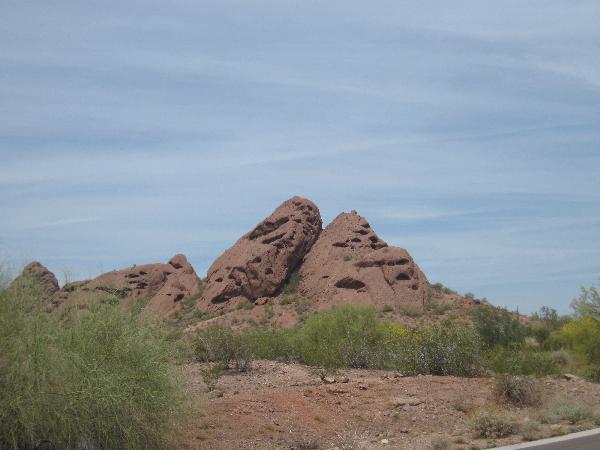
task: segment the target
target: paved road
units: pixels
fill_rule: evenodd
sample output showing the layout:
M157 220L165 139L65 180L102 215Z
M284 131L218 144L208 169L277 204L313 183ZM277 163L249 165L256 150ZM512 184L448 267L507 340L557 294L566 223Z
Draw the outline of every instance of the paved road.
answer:
M522 450L520 449L534 450L600 450L600 429L594 429L563 436L514 445L495 448L497 450Z

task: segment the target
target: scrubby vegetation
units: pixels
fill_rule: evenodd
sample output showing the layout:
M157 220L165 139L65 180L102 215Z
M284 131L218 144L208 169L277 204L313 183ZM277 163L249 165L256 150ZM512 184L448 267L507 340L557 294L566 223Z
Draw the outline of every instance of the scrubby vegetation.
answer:
M499 375L495 381L495 392L499 400L509 402L521 406L539 406L542 402L541 388L536 380L530 377L509 375Z
M410 329L378 318L374 308L345 305L312 315L303 323L291 330L250 330L239 336L219 325L214 325L199 333L201 360L219 361L228 366L234 354L227 349L237 348L257 358L302 362L309 365L330 368L352 367L357 368L394 368L409 374L462 375L467 376L478 374L480 370L479 338L474 330L449 324ZM226 358L206 357L204 348L220 348L214 354L227 354Z
M109 304L96 304L68 315L62 321L44 311L41 298L32 286L23 286L18 289L1 289L0 294L0 449L76 449L86 448L105 449L174 448L178 442L181 427L185 425L193 410L174 361L177 356L177 348L164 328L150 323L140 323L137 317Z
M246 330L241 337L230 331L215 327L200 333L199 338L207 340L203 348L210 345L234 348L243 353L244 367L249 359L260 358L304 363L313 366L331 368L389 368L399 370L407 374L428 374L473 376L488 370L498 375L531 376L542 376L571 371L594 381L600 380L600 321L593 317L584 317L574 320L568 316L559 316L555 309L545 307L525 321L517 313L483 304L472 309L472 326L462 321L445 320L437 324L413 328L402 326L387 319L385 314L394 309L386 304L379 312L368 306L337 306L329 310L309 314L307 309L302 309L300 324L291 330L256 328ZM230 351L227 359L197 355L200 360L218 362L224 367L238 367L234 356ZM297 294L283 295L281 303L305 305ZM443 291L443 286L435 286L431 289ZM220 340L225 335L227 344Z
M493 411L480 411L473 416L471 424L476 437L485 438L500 438L508 436L514 433L516 428L514 422L504 413Z

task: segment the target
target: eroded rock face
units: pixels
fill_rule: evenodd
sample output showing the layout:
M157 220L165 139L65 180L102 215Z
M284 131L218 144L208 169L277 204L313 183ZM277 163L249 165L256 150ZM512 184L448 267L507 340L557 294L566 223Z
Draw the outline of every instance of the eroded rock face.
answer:
M23 287L27 285L39 291L43 299L47 301L57 292L59 291L59 285L55 275L39 262L35 261L25 266L22 272L11 284L10 288L16 288Z
M95 297L106 294L117 298L129 306L133 306L139 301L149 301L144 309L144 314L153 314L164 318L181 307L181 301L197 294L202 284L184 255L178 254L166 264L159 263L142 265L106 273L99 276L95 279L70 283L66 285L52 297L52 302L57 306L66 302L84 303Z
M347 303L385 305L400 305L413 308L422 308L428 300L428 281L406 250L398 247L392 247L378 237L364 218L353 211L349 213L342 213L324 229L319 238L305 258L300 271L299 293L316 302L320 306L338 303Z
M268 297L277 293L290 274L297 267L319 236L322 225L320 214L316 205L310 201L300 197L293 197L282 204L275 211L252 230L243 236L214 262L209 269L206 287L198 306L203 309L219 309L229 300L240 297L253 301L261 297Z

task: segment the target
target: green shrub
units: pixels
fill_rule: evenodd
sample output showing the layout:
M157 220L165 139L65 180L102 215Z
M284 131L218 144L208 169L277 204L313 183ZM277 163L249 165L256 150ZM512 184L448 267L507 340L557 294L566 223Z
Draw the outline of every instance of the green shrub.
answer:
M343 305L334 307L329 310L310 316L302 326L297 329L294 338L294 344L297 355L301 362L311 365L323 366L329 368L350 367L361 368L382 366L382 344L385 339L387 329L383 323L377 319L375 311L372 307L367 307Z
M580 319L588 317L600 320L600 293L597 287L592 285L591 288L581 287L580 295L571 301L571 307L575 312L576 317Z
M570 349L583 356L591 363L600 363L600 320L590 317L574 320L564 325L560 331L554 336L554 340L561 345Z
M451 305L445 304L435 300L432 300L428 302L427 306L427 310L433 314L436 315L442 315L446 313L448 311L452 309Z
M480 372L480 348L478 334L470 328L447 325L437 325L415 329L409 329L378 319L375 310L371 307L345 305L322 311L309 317L306 322L291 330L261 331L254 330L245 334L243 340L250 344L256 357L280 360L291 360L314 366L329 368L353 367L362 368L395 368L408 373L474 375Z
M457 294L457 292L445 286L441 283L436 283L431 285L430 286L430 290L434 295L445 294L451 295L452 294Z
M529 377L510 375L501 375L496 377L494 390L496 395L499 400L512 403L521 406L536 406L542 403L542 395L541 390L537 381Z
M502 438L513 434L515 430L515 426L510 418L503 414L492 411L483 411L474 415L472 419L471 425L477 437L484 438Z
M391 305L387 304L385 304L382 308L382 312L384 313L393 312L394 310L394 309Z
M398 309L399 313L406 316L413 318L419 317L423 315L423 311L417 308L404 306L400 306Z
M572 424L574 424L587 419L593 418L593 412L591 408L584 404L567 400L562 398L556 398L547 404L539 414L539 418L542 423L556 423L564 420Z
M600 383L600 367L592 367L585 370L584 377L590 381L596 383Z
M234 367L238 370L243 371L247 370L253 358L252 348L242 336L234 334L231 328L225 325L219 324L215 324L209 326L205 329L199 331L194 338L194 351L197 360L203 362L212 362L220 364L224 368Z
M533 420L529 420L523 424L520 428L520 432L522 436L525 441L533 441L537 440L542 439L547 435L543 432L542 425L537 421Z
M481 368L480 343L477 333L471 328L445 324L447 325L436 325L406 330L400 333L391 343L394 347L393 352L390 356L394 366L407 373L420 374L470 376L479 374Z
M282 294L295 294L298 292L299 282L299 270L297 269L290 273L290 274L282 290Z
M485 366L497 374L529 375L542 376L557 373L558 367L552 352L548 352L525 350L520 350L498 347L485 353Z
M486 347L491 348L498 346L509 347L520 346L523 344L526 333L525 327L506 310L489 306L482 306L474 310L473 317L475 327L481 337L483 343Z
M0 449L19 449L48 448L56 449L103 448L137 449L142 448L177 448L179 431L191 416L192 409L179 372L173 363L178 354L167 332L159 325L139 322L136 316L124 312L121 308L103 304L91 304L88 309L75 312L62 322L43 311L43 300L32 287L0 291Z

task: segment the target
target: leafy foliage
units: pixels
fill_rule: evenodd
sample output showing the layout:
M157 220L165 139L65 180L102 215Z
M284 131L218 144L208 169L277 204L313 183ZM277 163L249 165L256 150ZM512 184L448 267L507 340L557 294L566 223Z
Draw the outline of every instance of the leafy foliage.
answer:
M52 449L99 448L177 448L179 430L191 415L189 400L178 370L173 363L178 354L165 329L152 323L140 323L137 317L109 304L92 304L89 308L76 312L63 322L43 311L43 301L33 286L0 291L0 448L7 449L47 448Z
M597 287L592 285L590 288L581 287L580 295L572 300L571 306L574 311L577 318L584 318L591 317L600 320L600 293Z
M474 324L477 331L481 337L483 343L486 347L491 348L498 346L508 347L511 346L519 346L523 344L526 334L526 328L506 310L487 306L483 306L474 310L473 315Z

